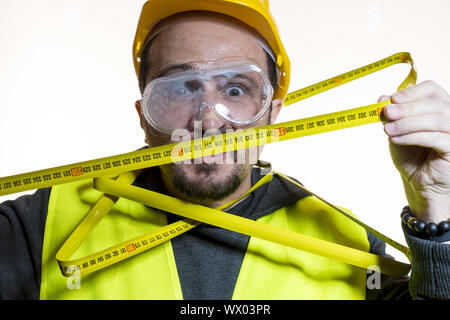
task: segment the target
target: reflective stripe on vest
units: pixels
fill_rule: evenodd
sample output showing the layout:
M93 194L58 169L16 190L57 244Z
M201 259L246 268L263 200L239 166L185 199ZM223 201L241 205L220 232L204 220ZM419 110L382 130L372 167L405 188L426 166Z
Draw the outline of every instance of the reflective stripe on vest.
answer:
M92 181L81 181L52 187L47 214L42 257L41 299L183 299L172 247L170 241L124 261L81 278L67 278L61 275L55 256L57 251L84 216L100 197L101 193L92 188ZM366 287L366 270L337 261L251 237L235 287L233 299L364 299ZM308 197L298 201L295 205L282 208L257 220L266 223L366 251L370 250L365 230L313 197ZM167 224L166 216L141 204L124 199L120 199L112 210L99 224L78 249L74 258L87 255L149 231L156 230Z

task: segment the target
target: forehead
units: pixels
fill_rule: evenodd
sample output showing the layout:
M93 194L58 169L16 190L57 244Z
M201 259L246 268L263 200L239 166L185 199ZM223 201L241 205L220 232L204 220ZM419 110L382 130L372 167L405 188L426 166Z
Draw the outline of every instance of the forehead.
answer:
M149 60L149 68L147 77L151 77L166 65L188 64L194 62L225 60L229 58L240 58L249 60L267 72L266 53L251 34L244 29L241 25L234 24L216 17L207 17L199 15L200 16L184 21L180 21L175 24L168 27L158 35L151 46Z

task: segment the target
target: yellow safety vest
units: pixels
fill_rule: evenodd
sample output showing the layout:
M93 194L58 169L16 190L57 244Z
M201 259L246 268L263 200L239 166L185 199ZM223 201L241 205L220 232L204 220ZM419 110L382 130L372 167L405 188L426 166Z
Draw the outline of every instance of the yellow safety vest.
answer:
M87 180L52 187L48 208L42 254L41 299L182 299L183 297L172 248L170 241L138 255L114 265L77 279L62 276L55 257L58 250L77 225L102 194L98 191L92 188L92 182ZM366 270L334 260L256 238L251 236L243 261L232 298L241 299L365 299L366 285ZM365 251L369 251L369 244L365 230L313 197L305 197L292 206L285 207L261 218L258 221ZM86 239L77 251L75 258L88 255L149 231L156 230L167 224L166 216L158 211L135 202L120 198L115 206Z

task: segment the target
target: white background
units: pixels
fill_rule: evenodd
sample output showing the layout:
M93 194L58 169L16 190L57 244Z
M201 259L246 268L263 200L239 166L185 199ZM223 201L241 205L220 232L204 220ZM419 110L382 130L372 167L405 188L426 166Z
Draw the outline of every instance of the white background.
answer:
M132 62L131 48L143 0L39 0L0 0L0 177L132 151L144 145L144 136L133 104L140 96ZM400 51L410 51L416 63L420 82L431 79L450 91L450 45L448 34L450 30L450 0L389 0L365 1L357 0L335 1L271 0L271 8L292 63L291 91L381 59ZM360 219L405 245L398 215L406 202L400 178L391 162L386 137L380 123L266 146L262 159L271 161L275 169L297 178L309 188L329 201L351 209ZM288 107L282 111L279 122L371 104L382 94L392 94L408 73L408 66L399 65ZM406 261L402 255L389 247L387 251L402 261ZM20 196L14 195L0 197L0 202Z

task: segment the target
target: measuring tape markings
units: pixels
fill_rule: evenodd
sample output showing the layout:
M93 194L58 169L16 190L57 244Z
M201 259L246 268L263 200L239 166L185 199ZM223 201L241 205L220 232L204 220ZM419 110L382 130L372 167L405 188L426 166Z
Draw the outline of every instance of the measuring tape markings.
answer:
M81 276L99 270L145 251L163 243L199 225L201 222L188 219L184 219L165 226L155 231L149 232L103 250L77 259L71 259L72 256L87 237L94 229L97 225L113 207L119 198L109 194L104 194L95 204L61 247L56 254L56 259L63 275L67 277L72 275L77 272ZM272 174L267 174L246 192L242 196L214 209L221 210L229 207L239 201L258 188L272 180ZM126 172L117 178L117 182L122 184L129 185L139 176L140 172L141 171ZM98 181L95 179L94 184Z
M0 178L0 196L84 179L100 177L105 175L112 176L125 172L196 158L206 155L242 149L305 136L382 121L382 108L390 102L388 101L381 103L339 112L244 130L206 138L201 138L181 143L154 147L123 154L42 170ZM412 67L410 73L398 89L414 84L417 76L409 53L401 52L379 61L318 83L287 95L284 104L286 106L299 101L398 63L409 63Z
M123 172L137 170L149 167L187 160L213 154L259 146L285 140L372 123L379 122L382 108L390 102L385 102L329 114L244 130L167 145L140 150L129 153L43 170L8 177L0 178L0 195L8 194L70 182L84 179L93 178L105 175L112 176L117 175Z
M70 260L64 260L61 255L57 257L61 271L64 276L70 276L79 271L81 276L101 269L124 260L161 244L197 226L200 222L185 219L163 227L156 231L150 232L129 240L125 243L122 243L101 251L78 259Z
M215 136L186 141L176 144L160 146L104 158L7 177L0 179L0 195L7 194L89 178L112 176L122 173L159 165L193 159L201 156L245 149L285 140L382 121L382 110L390 101L380 103L343 111L276 124L253 128ZM58 261L62 272L67 276L78 270L89 273L123 260L164 242L196 226L200 222L187 220L166 226L161 229L127 241L83 258L67 260L83 241L82 231L66 242L57 254ZM398 90L415 84L417 77L413 62L409 54L403 52L363 67L288 94L284 102L286 106L398 63L410 63L411 71ZM117 200L105 200L103 214L107 213ZM84 232L89 233L101 219L90 224L86 223ZM388 271L394 273L405 272L408 265L401 264L397 271ZM392 266L391 262L378 261L388 269ZM402 246L397 246L395 247L409 256ZM361 221L352 219L359 224L366 227ZM322 250L315 245L317 252ZM107 178L96 179L101 182ZM238 222L237 229L241 227Z
M313 96L323 92L360 78L398 63L408 63L413 66L413 61L409 53L405 52L401 52L381 60L345 73L298 90L288 94L283 103L286 106ZM413 67L410 74L399 87L400 88L406 87L408 83L415 82L414 75L416 75L415 68Z
M191 229L200 223L200 222L185 219L165 226L155 231L146 233L87 256L76 259L70 259L81 244L100 222L112 209L119 198L108 194L103 194L99 199L61 247L56 254L56 258L61 271L64 276L70 276L74 274L83 275L99 270L145 251L169 240ZM117 182L127 184L131 184L137 177L141 171L134 171L132 172L126 172L117 178Z
M94 188L105 193L93 207L77 228L73 232L57 253L56 257L63 275L68 277L79 271L78 275L84 275L99 270L126 259L159 245L197 226L203 222L295 248L332 258L364 268L370 268L375 265L379 267L381 272L392 276L401 276L409 272L410 266L406 264L365 252L321 240L314 244L315 239L304 235L297 234L287 230L272 228L257 222L242 218L238 221L230 214L216 213L224 215L219 219L211 217L212 212L206 212L203 206L195 205L189 209L185 209L186 203L170 197L130 185L140 172L127 172L116 181L106 178L94 179ZM131 239L106 249L81 258L69 260L82 242L98 223L112 208L119 197L124 197L158 209L167 211L197 220L182 220L163 227L159 229ZM373 234L403 253L410 259L409 249L373 229L342 209L333 205L283 174L272 171L261 179L249 190L245 194L231 202L215 209L207 209L216 211L230 206L272 179L272 173L275 173L324 202ZM164 200L153 200L162 197ZM125 176L133 176L131 180ZM109 197L114 197L113 201ZM191 212L196 212L193 216Z
M162 210L174 213L178 215L237 232L308 252L312 252L319 255L364 268L373 270L374 266L378 266L383 273L393 276L403 276L410 271L410 265L384 257L302 234L231 214L225 213L219 210L191 203L162 194L134 186L125 184L106 178L99 178L94 180L94 188L100 191L147 205Z

